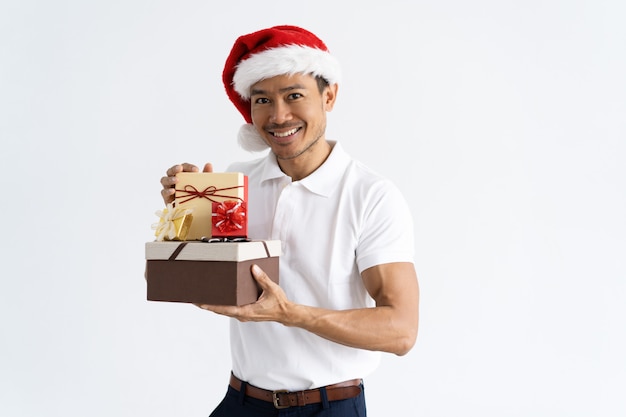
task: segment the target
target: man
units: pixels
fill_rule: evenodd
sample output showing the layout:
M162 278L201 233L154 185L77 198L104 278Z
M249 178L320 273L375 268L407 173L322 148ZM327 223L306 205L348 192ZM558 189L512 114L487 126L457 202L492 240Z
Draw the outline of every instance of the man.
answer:
M298 407L299 415L366 415L362 379L377 367L381 351L404 355L414 346L418 328L419 288L413 263L414 249L412 219L405 200L392 183L348 156L339 143L325 138L326 113L332 110L336 100L340 75L339 66L324 43L312 33L294 26L277 26L242 36L235 43L225 65L223 79L228 96L247 122L240 131L239 142L248 150L271 150L266 156L256 160L232 164L227 170L242 172L249 176L248 223L250 239L281 239L280 285L274 284L260 268L253 266L251 272L263 291L257 302L243 306L200 305L204 309L234 318L231 322L232 373L227 395L211 416L239 416L278 415L280 408ZM191 164L174 165L161 180L164 202L173 201L177 172L199 170ZM212 171L212 164L205 164L204 172Z

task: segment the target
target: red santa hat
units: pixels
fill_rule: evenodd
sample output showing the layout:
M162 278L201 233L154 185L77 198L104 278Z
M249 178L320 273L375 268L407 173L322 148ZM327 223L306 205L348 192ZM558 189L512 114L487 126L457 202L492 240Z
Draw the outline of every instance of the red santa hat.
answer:
M269 147L252 124L250 96L250 86L264 79L280 75L305 74L322 77L331 85L340 82L340 67L338 61L332 56L324 43L314 34L300 27L284 25L272 27L242 36L237 39L226 61L223 73L223 80L227 95L247 122L239 130L238 141L243 148L250 151L261 151Z

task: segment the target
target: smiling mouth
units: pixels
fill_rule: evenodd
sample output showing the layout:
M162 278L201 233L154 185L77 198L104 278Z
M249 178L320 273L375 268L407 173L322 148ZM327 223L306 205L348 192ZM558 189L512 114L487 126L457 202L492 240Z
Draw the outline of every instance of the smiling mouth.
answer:
M285 138L295 134L296 133L301 129L300 127L296 127L285 132L270 132L274 137L279 138Z

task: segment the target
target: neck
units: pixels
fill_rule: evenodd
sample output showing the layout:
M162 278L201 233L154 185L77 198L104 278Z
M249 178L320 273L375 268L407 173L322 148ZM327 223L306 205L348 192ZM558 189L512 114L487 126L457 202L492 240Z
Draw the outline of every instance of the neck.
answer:
M286 175L291 177L292 181L298 181L305 178L312 173L323 164L330 154L332 149L331 144L321 137L314 145L301 154L294 158L285 159L277 158L277 161L281 169Z

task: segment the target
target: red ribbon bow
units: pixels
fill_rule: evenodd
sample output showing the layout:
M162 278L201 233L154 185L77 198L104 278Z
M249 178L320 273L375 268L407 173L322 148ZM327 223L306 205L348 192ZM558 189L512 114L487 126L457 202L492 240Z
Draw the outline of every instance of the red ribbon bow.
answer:
M213 216L213 226L221 233L228 233L243 229L246 216L246 208L244 202L233 200L228 200L214 205L212 216Z

